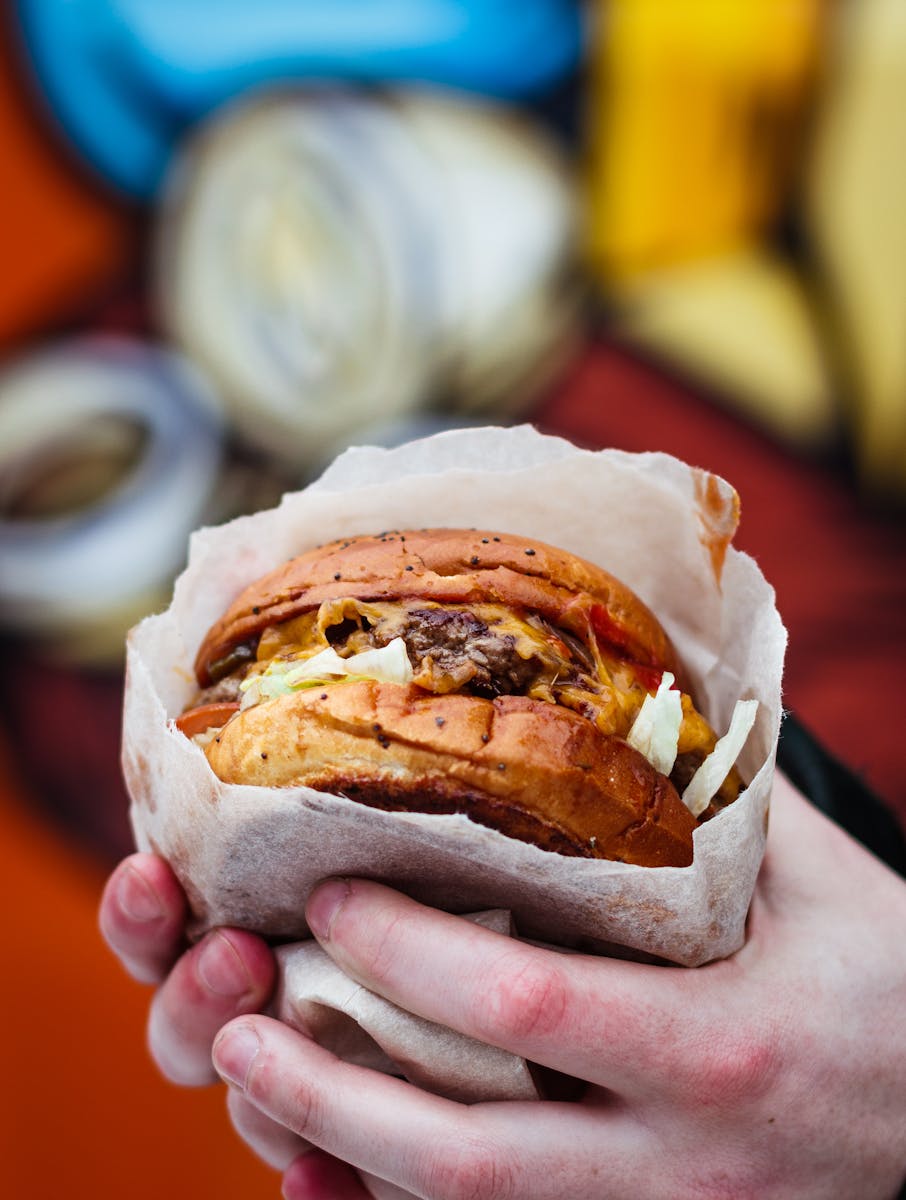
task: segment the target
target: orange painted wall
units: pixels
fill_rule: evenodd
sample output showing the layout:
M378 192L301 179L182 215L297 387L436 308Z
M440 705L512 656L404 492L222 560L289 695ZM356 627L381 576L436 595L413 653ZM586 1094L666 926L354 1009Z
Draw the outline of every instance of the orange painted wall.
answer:
M138 214L90 175L58 136L20 57L19 44L7 6L0 6L0 354L27 336L82 315L125 276L136 256Z
M145 1018L150 991L126 977L97 933L96 909L105 872L66 843L32 808L15 778L8 749L0 743L0 909L2 913L0 1013L4 1086L0 1093L0 1153L4 1195L17 1200L184 1200L253 1200L280 1196L279 1176L258 1163L229 1127L223 1087L191 1091L170 1086L157 1075L144 1046Z

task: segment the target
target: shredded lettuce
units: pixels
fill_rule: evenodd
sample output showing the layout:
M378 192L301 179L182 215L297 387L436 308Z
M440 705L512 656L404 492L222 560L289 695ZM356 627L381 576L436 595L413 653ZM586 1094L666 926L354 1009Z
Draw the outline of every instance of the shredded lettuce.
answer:
M413 682L414 673L409 659L405 641L400 636L387 643L384 647L363 651L343 661L346 674L353 674L391 683L406 684Z
M292 694L312 687L352 676L402 684L410 683L414 677L404 640L398 637L383 647L367 650L347 658L341 658L331 646L303 660L274 659L262 673L250 676L239 685L242 692L241 708L245 709L264 700Z
M647 695L627 736L628 743L645 756L655 769L665 775L669 775L675 763L679 736L683 716L681 694L672 687L676 678L669 672L664 672L656 693Z
M673 688L674 676L665 671L657 692L646 697L627 736L628 743L641 753L662 774L669 775L675 765L679 735L683 717L681 694ZM758 705L757 701L749 700L736 703L727 733L719 740L693 776L681 797L696 818L702 814L732 769L753 726Z
M282 680L289 689L308 680L329 677L341 677L350 673L347 664L348 660L342 659L332 647L328 647L309 658L289 663L285 668L281 676ZM282 665L281 660L276 661Z
M754 724L758 703L755 699L736 702L727 733L719 739L714 748L695 773L682 795L682 799L696 818L705 810L734 765Z

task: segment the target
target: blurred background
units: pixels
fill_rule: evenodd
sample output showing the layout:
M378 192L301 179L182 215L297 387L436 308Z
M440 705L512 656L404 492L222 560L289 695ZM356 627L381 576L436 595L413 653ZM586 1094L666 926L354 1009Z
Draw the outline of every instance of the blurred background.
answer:
M760 560L790 632L785 704L906 822L900 723L890 710L906 664L906 13L900 0L598 0L179 0L19 0L0 7L0 788L7 983L0 1009L14 1038L0 1124L8 1195L17 1197L276 1196L279 1184L229 1132L219 1092L185 1093L158 1080L142 1048L146 992L122 977L97 937L94 912L105 872L131 847L118 751L124 631L166 602L193 527L272 504L353 442L389 444L451 426L526 421L590 447L665 450L729 478L743 498L739 546Z

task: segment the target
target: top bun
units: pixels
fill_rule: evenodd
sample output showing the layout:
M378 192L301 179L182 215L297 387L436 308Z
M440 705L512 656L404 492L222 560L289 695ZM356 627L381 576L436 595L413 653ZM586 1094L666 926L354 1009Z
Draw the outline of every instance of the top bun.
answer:
M246 588L207 633L196 656L195 671L201 688L212 682L212 668L231 654L237 646L255 639L268 626L279 624L319 607L323 602L351 595L364 602L418 598L440 603L462 604L492 602L539 614L552 623L585 639L591 629L598 641L621 657L655 672L672 671L682 689L687 690L686 675L668 637L656 617L628 587L601 568L577 556L540 541L511 534L445 528L386 532L378 535L352 537L325 544L292 559Z

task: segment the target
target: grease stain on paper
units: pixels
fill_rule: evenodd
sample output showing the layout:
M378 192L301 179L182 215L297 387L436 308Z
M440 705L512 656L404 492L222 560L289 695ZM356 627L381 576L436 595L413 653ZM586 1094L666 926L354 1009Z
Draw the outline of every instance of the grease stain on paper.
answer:
M700 527L700 541L709 554L716 583L720 587L723 568L727 549L732 541L739 524L740 514L740 501L737 493L714 474L696 468L693 476L698 519Z

